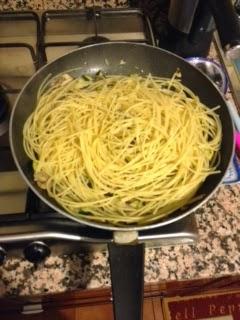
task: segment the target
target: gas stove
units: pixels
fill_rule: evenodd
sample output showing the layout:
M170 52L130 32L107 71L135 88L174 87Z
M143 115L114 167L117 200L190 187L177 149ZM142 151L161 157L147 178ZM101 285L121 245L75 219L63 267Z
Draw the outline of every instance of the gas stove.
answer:
M63 254L85 250L97 250L106 249L106 244L112 240L112 232L93 228L78 224L53 211L48 207L29 190L16 168L10 151L8 136L8 123L10 111L17 96L24 84L34 72L44 64L53 60L70 51L87 44L105 41L128 41L144 43L155 46L155 41L149 19L138 9L103 9L94 8L74 11L47 11L39 13L31 12L6 12L0 14L0 64L1 108L3 110L0 114L0 264L9 256L24 257L34 263L40 262L50 254ZM191 215L174 224L139 233L139 242L145 242L147 246L154 247L167 244L186 243L194 243L197 238L197 230L194 215Z

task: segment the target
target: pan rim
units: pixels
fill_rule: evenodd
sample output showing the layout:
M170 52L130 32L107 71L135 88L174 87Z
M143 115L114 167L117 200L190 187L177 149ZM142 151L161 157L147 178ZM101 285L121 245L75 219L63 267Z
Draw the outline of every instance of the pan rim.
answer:
M194 66L189 63L183 58L175 54L164 49L141 43L134 43L126 41L113 41L111 42L106 42L88 45L82 47L69 52L45 65L38 70L30 77L21 90L15 102L11 112L9 124L9 137L11 152L17 168L25 182L35 194L39 198L46 204L55 211L72 220L84 225L104 230L113 231L143 231L165 226L178 221L191 214L205 204L216 191L223 181L225 173L229 167L234 153L234 128L233 121L229 113L229 117L231 122L231 127L233 135L231 156L230 156L224 173L219 181L209 194L202 199L194 207L189 209L185 212L179 213L175 216L171 217L174 213L174 212L162 218L164 219L156 222L144 225L117 226L109 224L96 222L82 218L78 218L62 209L61 207L56 205L43 196L26 176L19 162L14 150L13 139L13 123L15 111L19 101L26 87L31 83L34 78L46 68L69 55L77 51L85 50L89 48L99 47L109 45L129 45L139 47L148 47L157 51L163 52L176 58L181 61L188 64L204 77L205 77L209 84L213 86L215 90L217 90L213 83L209 79L206 75L201 72ZM222 94L218 92L224 104L226 104Z

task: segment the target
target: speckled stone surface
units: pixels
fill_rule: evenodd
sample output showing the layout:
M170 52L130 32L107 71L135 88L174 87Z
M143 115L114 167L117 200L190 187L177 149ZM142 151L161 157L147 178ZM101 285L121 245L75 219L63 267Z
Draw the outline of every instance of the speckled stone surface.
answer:
M0 10L39 10L43 10L44 8L44 1L42 0L0 0Z
M147 249L145 256L145 283L167 280L176 280L221 277L219 276L240 274L240 203L239 199L240 189L240 185L234 185L232 186L221 186L207 204L201 208L196 213L196 218L199 230L199 241L194 245L186 245L166 246L156 249ZM107 252L95 252L94 254L88 255L75 254L70 256L49 257L44 264L36 268L30 263L26 261L16 259L8 260L4 266L0 268L0 294L15 295L29 295L61 292L78 288L96 288L110 286L110 277Z
M127 6L128 0L0 0L0 11L3 10L36 10L65 9L77 9L94 6L93 5L102 7L106 8L117 7L123 7Z
M176 280L221 277L219 276L240 274L240 184L232 186L221 186L207 204L196 212L196 217L199 233L199 241L194 246L186 245L166 246L156 249L147 249L145 256L145 283L172 280ZM0 296L7 295L30 295L61 292L78 288L94 288L110 286L110 276L107 252L96 252L89 255L76 254L68 256L49 257L44 264L35 268L32 264L24 260L10 259L0 269ZM100 5L106 7L126 6L127 1L105 0L101 1L85 0L58 0L54 1L46 0L34 0L30 1L22 0L0 0L0 10L53 9L74 9L94 5ZM211 50L211 57L216 58L214 50Z

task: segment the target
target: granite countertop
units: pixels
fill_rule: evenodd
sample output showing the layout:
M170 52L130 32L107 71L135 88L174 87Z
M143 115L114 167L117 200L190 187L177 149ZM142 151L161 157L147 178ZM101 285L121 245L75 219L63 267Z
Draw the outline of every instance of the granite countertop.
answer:
M87 7L92 7L93 5L106 8L117 7L126 7L128 3L128 0L0 0L0 10L49 10L62 9L60 10L69 9L73 10L76 9L81 9Z
M220 186L211 199L195 213L199 232L199 241L193 245L184 245L166 246L156 249L146 249L145 258L145 283L164 281L220 277L220 276L240 274L240 203L239 198L240 184L230 186L224 185ZM88 255L78 253L66 256L50 256L43 264L36 267L26 260L14 259L8 259L4 265L0 267L0 296L7 295L30 295L61 292L78 288L96 288L110 286L110 275L107 252L95 252ZM84 1L74 0L67 1L61 0L54 1L42 0L25 1L21 0L13 1L0 0L0 10L10 10L31 9L35 10L52 9L73 9L96 4L106 7L126 5L126 1L116 1L112 0L98 1L88 0ZM211 56L215 59L215 53Z
M155 249L146 249L145 260L145 283L173 280L208 278L218 277L228 275L240 275L240 200L239 202L240 184L230 186L222 185L218 189L212 198L202 207L195 212L199 233L199 241L193 245L186 245L165 246ZM96 288L110 286L110 276L107 252L94 252L89 255L75 254L67 256L51 256L46 260L44 264L37 267L25 260L15 259L8 259L4 266L0 267L0 295L30 295L61 292L78 288Z

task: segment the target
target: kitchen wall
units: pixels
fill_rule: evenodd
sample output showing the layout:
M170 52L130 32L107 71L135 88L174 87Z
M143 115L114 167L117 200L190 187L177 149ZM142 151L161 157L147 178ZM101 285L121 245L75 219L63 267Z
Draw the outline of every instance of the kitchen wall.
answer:
M80 9L85 7L89 7L94 5L96 6L100 6L108 8L109 7L122 7L127 6L127 0L0 0L0 10L38 10L61 9Z

